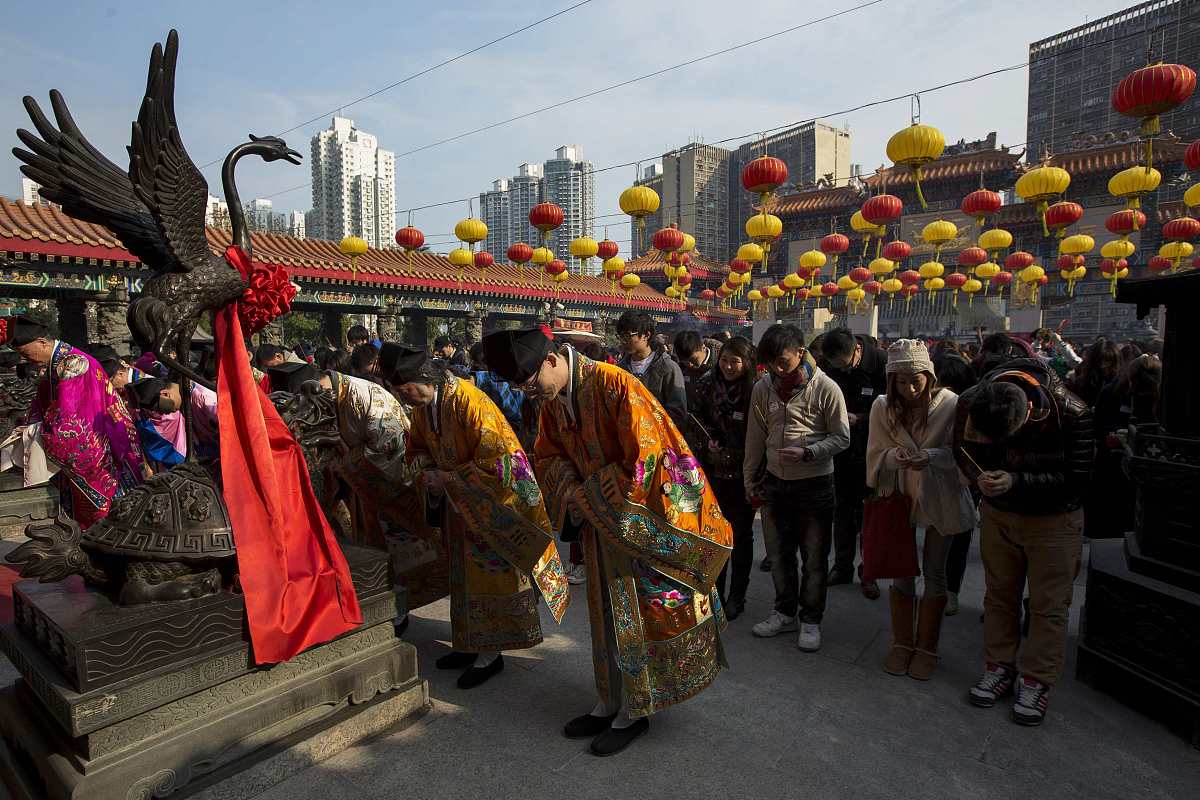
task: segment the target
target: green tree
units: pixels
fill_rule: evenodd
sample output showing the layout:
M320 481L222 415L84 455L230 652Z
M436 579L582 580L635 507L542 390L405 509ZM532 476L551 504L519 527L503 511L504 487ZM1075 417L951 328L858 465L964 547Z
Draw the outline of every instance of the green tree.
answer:
M315 341L321 328L320 316L314 314L299 312L291 312L280 319L285 344L293 345L303 340Z

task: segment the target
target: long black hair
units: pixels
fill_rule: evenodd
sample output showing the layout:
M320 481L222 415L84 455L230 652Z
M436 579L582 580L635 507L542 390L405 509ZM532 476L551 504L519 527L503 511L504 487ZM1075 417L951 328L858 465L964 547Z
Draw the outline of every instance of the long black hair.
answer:
M742 360L744 367L744 373L740 382L744 390L748 393L752 388L757 379L757 358L756 349L751 341L745 337L737 336L724 343L720 349L717 360L727 353ZM720 371L719 362L714 369L717 377L724 381L724 374Z

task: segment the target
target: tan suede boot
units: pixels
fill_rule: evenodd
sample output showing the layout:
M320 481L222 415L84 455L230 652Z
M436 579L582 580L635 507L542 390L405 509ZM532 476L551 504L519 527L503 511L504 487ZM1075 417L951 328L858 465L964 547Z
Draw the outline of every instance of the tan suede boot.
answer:
M908 675L917 680L929 680L933 675L936 668L938 658L937 654L940 634L947 599L945 595L936 598L922 597L918 605L917 620L916 649L908 668Z
M914 654L914 625L915 597L905 595L893 586L890 590L891 624L893 636L893 643L884 663L884 671L893 675L902 676L909 673L910 662Z

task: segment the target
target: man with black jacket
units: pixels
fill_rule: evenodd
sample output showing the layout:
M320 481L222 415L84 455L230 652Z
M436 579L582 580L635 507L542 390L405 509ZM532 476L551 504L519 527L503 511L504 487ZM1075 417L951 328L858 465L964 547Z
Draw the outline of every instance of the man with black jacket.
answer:
M844 396L850 427L850 447L834 457L836 504L834 531L834 565L829 575L829 586L853 582L858 539L862 524L863 501L867 494L866 477L866 456L870 410L876 397L886 394L887 385L886 370L887 354L869 337L855 335L845 328L839 328L822 335L814 343L819 365L840 387ZM877 599L881 593L874 580L862 582L862 593L870 599Z
M681 433L689 429L687 400L683 374L678 364L662 349L653 349L652 344L655 337L655 323L649 315L643 312L627 311L619 317L615 326L623 356L617 365L635 375L660 403Z
M1022 725L1040 725L1045 715L1049 691L1062 674L1073 584L1080 566L1082 543L1082 498L1093 468L1094 440L1090 411L1040 359L1013 359L987 374L959 399L954 438L955 456L962 472L977 485L984 497L981 507L980 545L986 580L984 637L987 669L967 697L972 704L987 708L1017 689L1012 719ZM1030 625L1028 639L1020 654L1020 683L1017 679L1021 601L1027 580L1030 594Z

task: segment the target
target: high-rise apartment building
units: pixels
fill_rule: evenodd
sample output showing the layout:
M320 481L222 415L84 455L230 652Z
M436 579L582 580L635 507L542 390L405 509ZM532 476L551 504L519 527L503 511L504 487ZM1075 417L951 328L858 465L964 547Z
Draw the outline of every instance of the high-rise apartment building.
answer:
M544 188L543 183L544 173L543 164L522 163L518 168L517 172L508 182L508 190L510 210L510 243L523 241L535 246L541 233L529 224L529 212L544 199Z
M252 231L267 233L286 233L288 229L288 221L284 214L274 212L272 201L268 199L256 198L243 205L244 214L248 228Z
M758 199L743 189L740 178L742 168L753 159L765 155L779 158L787 164L789 172L788 183L790 187L803 188L824 180L831 186L844 186L850 176L850 157L851 135L847 128L839 129L816 120L741 145L734 153L730 161L728 172L730 198L729 237L725 258L731 258L739 245L745 238L744 225Z
M355 128L352 119L334 117L330 128L315 135L311 141L313 212L306 229L309 236L337 241L348 235L361 236L371 247L383 247L392 244L395 228L395 158L393 153L379 148L376 137Z
M664 154L662 158L662 183L660 213L666 224L675 224L695 237L697 250L706 255L721 259L729 248L729 167L733 151L710 145L694 143Z
M302 239L306 238L306 216L305 212L294 210L286 217L287 220L286 231L288 235L294 238Z
M229 212L227 202L211 194L207 196L205 215L205 225L220 228L228 230L231 225Z
M511 198L508 179L496 179L490 191L481 192L479 196L479 217L487 225L488 235L480 247L488 252L498 261L503 261L510 245L515 241L512 236Z
M28 205L33 205L47 202L41 197L40 193L41 185L29 178L21 176L21 190L22 202Z
M579 263L569 254L569 241L582 236L594 237L595 206L593 164L584 160L579 145L565 145L556 149L555 158L544 162L544 199L560 206L564 213L564 222L551 236L550 246L558 258L569 264L573 272L578 271ZM599 274L601 266L593 259L589 274Z
M1111 105L1112 91L1124 76L1147 63L1147 58L1196 67L1200 62L1200 0L1151 0L1030 44L1026 146L1032 160L1039 159L1047 147L1053 154L1079 149L1079 138L1114 133L1137 138L1138 121L1115 112ZM1170 131L1186 142L1200 137L1200 104L1194 99L1160 118L1163 132Z

